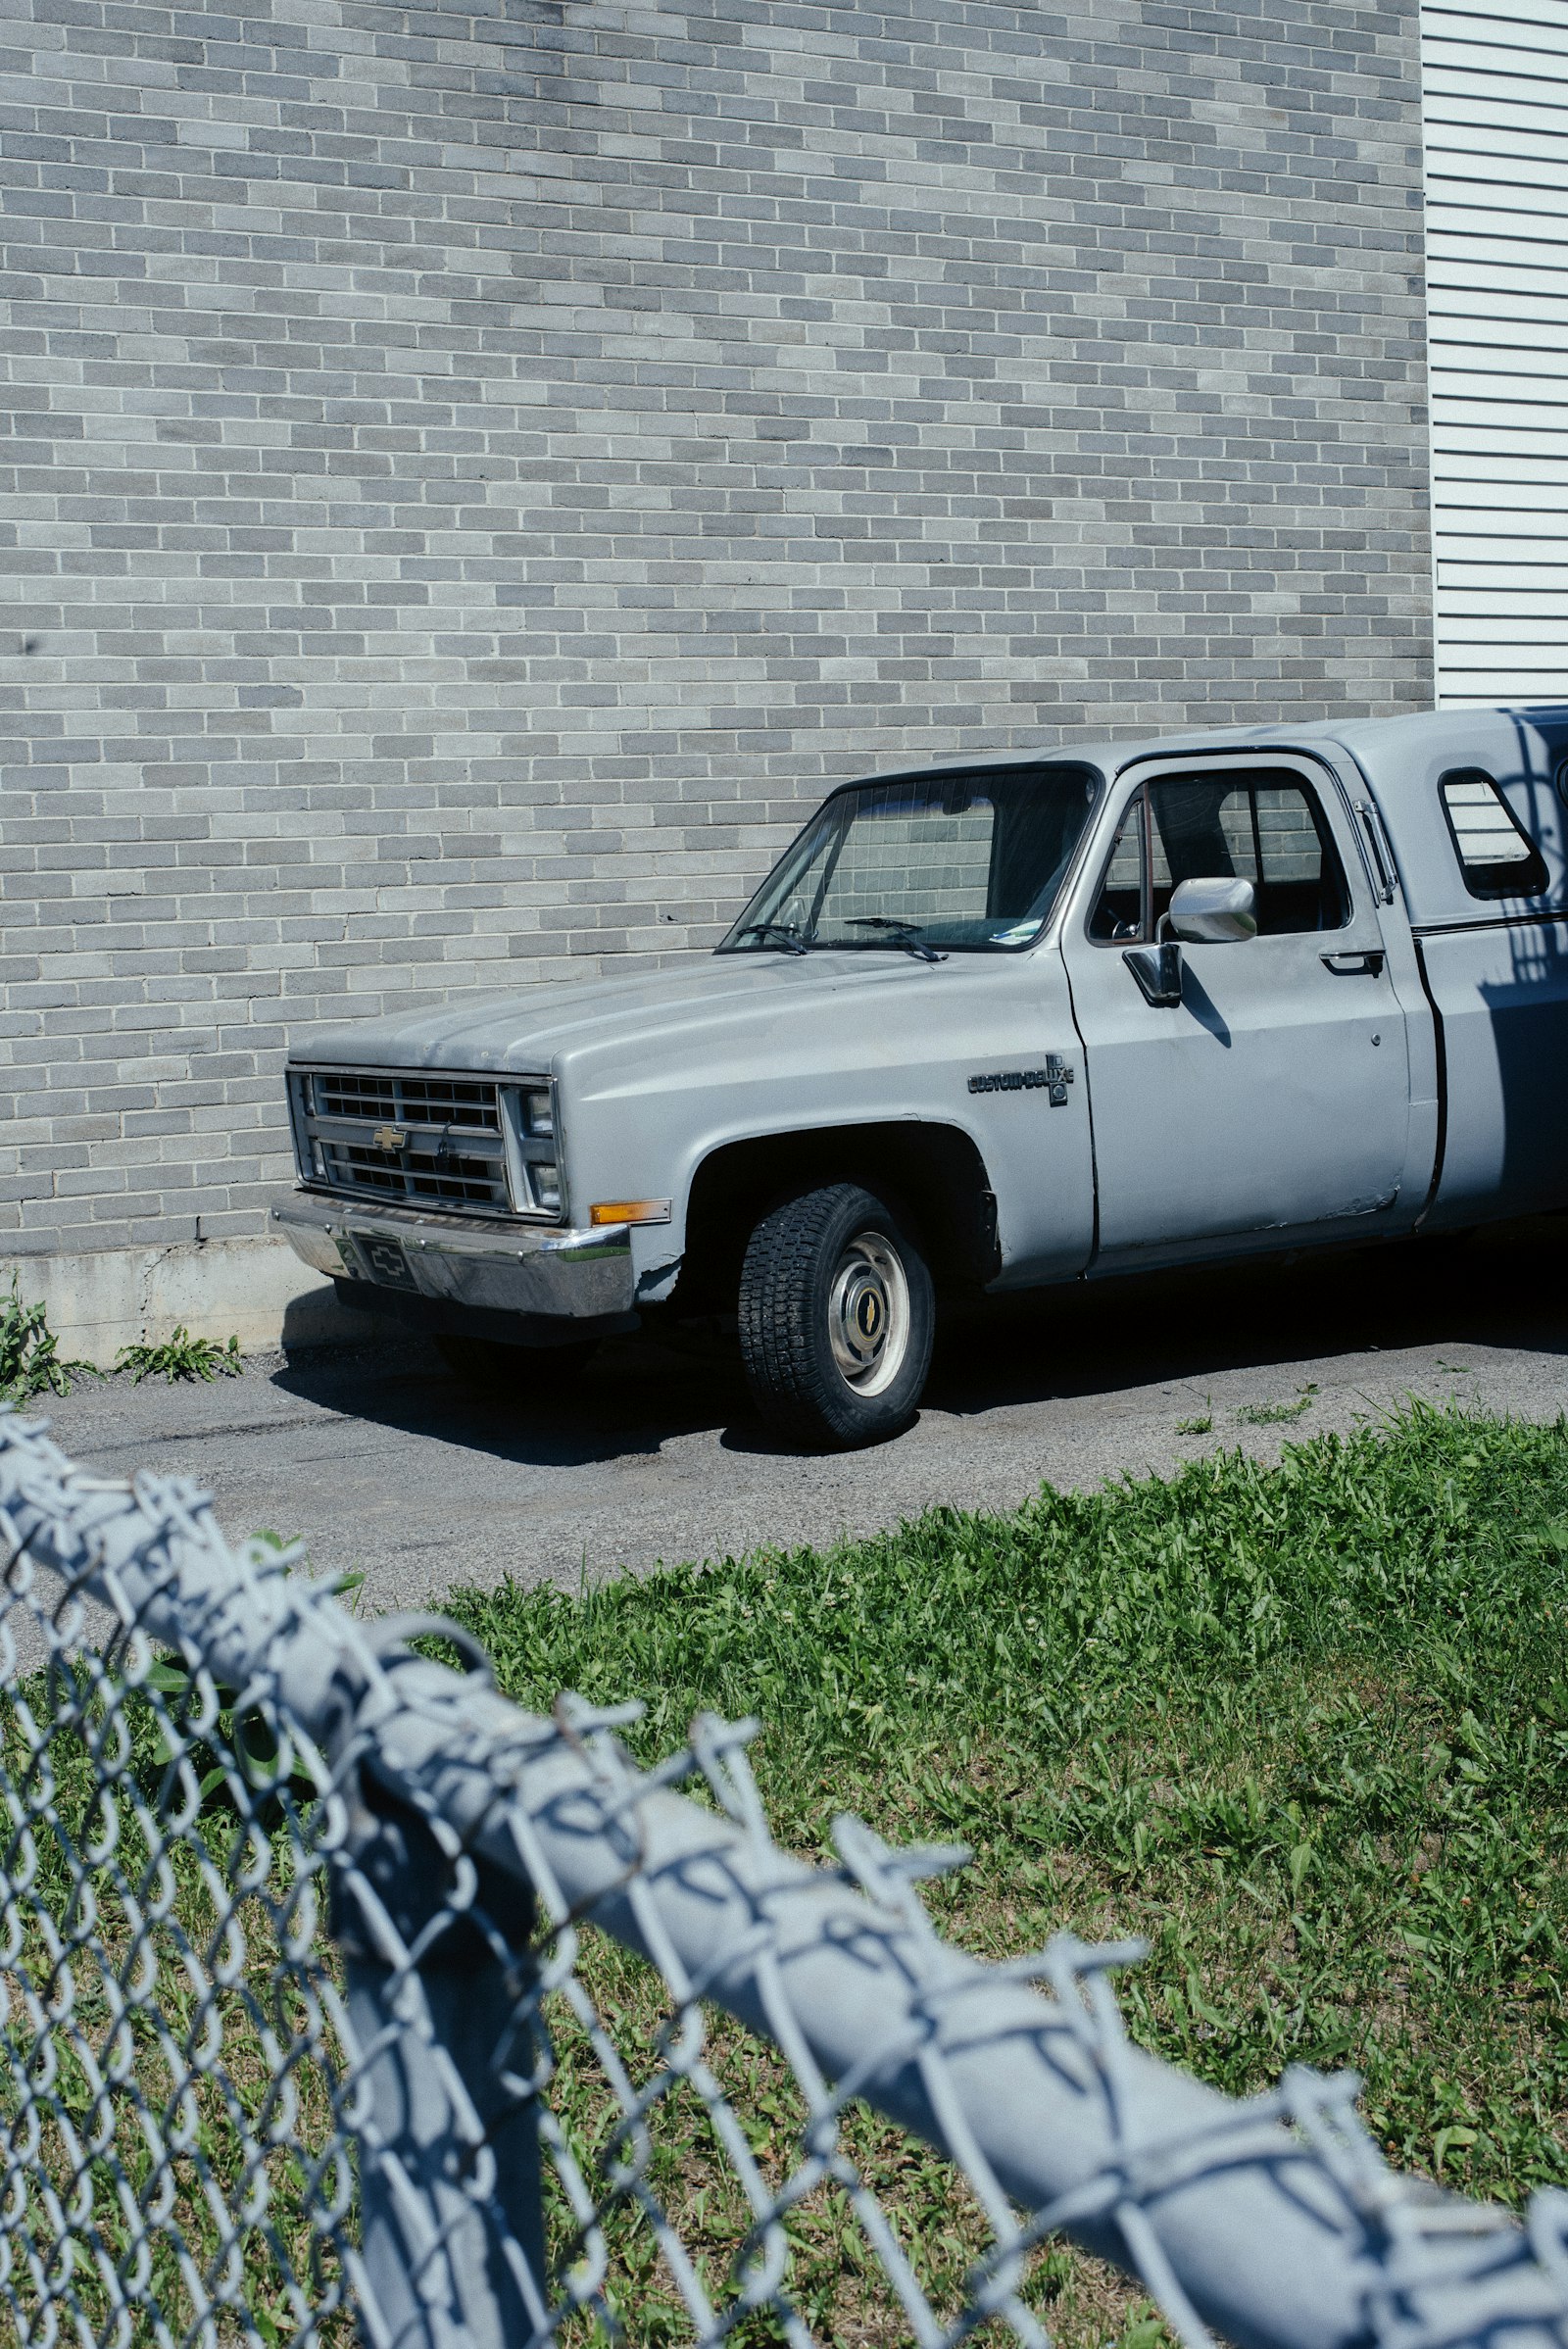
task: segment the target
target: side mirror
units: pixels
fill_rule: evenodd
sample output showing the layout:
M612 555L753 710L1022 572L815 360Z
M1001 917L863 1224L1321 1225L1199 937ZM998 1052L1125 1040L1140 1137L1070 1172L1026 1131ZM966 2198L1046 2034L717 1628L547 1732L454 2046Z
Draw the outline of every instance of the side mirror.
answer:
M1254 885L1244 879L1213 877L1193 878L1175 886L1167 912L1157 925L1154 949L1128 950L1122 957L1149 1003L1157 1007L1175 1007L1182 1003L1182 963L1180 943L1230 943L1251 939L1257 933Z
M1170 937L1189 943L1228 943L1249 940L1257 934L1254 887L1248 879L1201 877L1180 882L1172 893L1166 921Z

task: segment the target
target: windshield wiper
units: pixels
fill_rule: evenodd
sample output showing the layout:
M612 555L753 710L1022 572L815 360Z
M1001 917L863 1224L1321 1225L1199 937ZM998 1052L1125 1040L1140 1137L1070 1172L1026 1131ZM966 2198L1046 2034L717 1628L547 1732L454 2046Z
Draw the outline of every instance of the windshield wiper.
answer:
M934 963L946 959L947 955L926 943L918 934L922 926L911 921L882 916L849 917L849 926L863 926L891 933L888 943L895 948L900 948L921 960Z
M764 943L775 943L784 951L798 954L806 954L810 949L798 931L787 925L775 921L765 920L748 926L739 933L743 937L757 937Z

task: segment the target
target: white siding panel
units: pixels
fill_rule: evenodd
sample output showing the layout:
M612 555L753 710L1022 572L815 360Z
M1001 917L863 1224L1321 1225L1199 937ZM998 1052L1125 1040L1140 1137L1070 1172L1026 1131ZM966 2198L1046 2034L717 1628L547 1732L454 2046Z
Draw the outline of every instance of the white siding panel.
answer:
M1489 165L1466 158L1463 172L1429 173L1429 192L1442 202L1446 216L1441 234L1502 233L1553 243L1562 242L1560 197L1568 181L1568 170L1550 173L1544 165L1496 157ZM1503 184L1502 172L1528 173L1529 186Z
M1467 470L1473 461L1482 459L1506 466L1513 456L1568 462L1568 420L1562 421L1556 433L1524 433L1509 429L1494 431L1491 437L1480 436L1474 428L1449 425L1440 415L1435 426L1435 448L1442 462L1439 468L1446 478ZM1497 478L1494 471L1469 477Z
M1520 383L1520 399L1550 407L1568 403L1568 371L1559 353L1545 348L1519 349L1497 352L1472 345L1461 351L1452 351L1445 363L1443 389L1434 396L1461 407L1471 400L1487 401L1490 414L1500 377Z
M1507 12L1509 23L1515 25L1556 28L1563 23L1559 0L1516 0ZM1452 28L1462 27L1466 23L1489 25L1497 20L1496 0L1448 0L1443 11L1445 22Z
M1510 248L1506 239L1494 235L1475 237L1470 260L1487 261L1497 282L1498 290L1509 295L1544 295L1548 299L1557 299L1568 263L1568 241L1556 249L1536 241L1521 248ZM1440 292L1449 286L1465 265L1452 253L1434 255L1429 269Z
M1522 564L1516 560L1499 559L1490 560L1484 556L1456 554L1452 559L1452 575L1448 584L1452 610L1463 611L1473 603L1480 609L1500 610L1502 597L1533 610L1538 604L1554 609L1559 602L1568 611L1568 587L1543 588L1521 583Z
M1499 513L1479 509L1474 512L1452 511L1444 516L1435 536L1440 563L1446 551L1456 552L1467 562L1509 559L1529 571L1528 584L1539 585L1562 576L1562 564L1549 562L1545 549L1563 539L1560 517L1536 512Z
M1545 509L1549 516L1556 505L1554 490L1568 485L1568 457L1543 458L1536 455L1480 457L1469 451L1453 451L1440 442L1435 455L1434 477L1442 492L1452 495L1451 512L1498 511L1498 501L1506 496L1505 510L1511 516L1518 507ZM1440 528L1449 516L1440 516Z
M1462 19L1445 5L1438 8L1423 34L1434 67L1485 75L1552 70L1568 64L1568 27L1559 23L1529 24L1515 19L1506 0L1485 19Z
M1429 316L1441 326L1450 319L1456 326L1473 320L1482 325L1508 326L1517 340L1520 330L1539 322L1560 330L1568 320L1568 289L1560 297L1518 293L1492 285L1472 290L1440 283L1429 289ZM1504 338L1489 332L1485 340L1494 348Z
M1497 363L1490 370L1496 373L1518 346L1519 336L1516 322L1486 318L1456 317L1431 319L1432 361L1441 367L1445 353L1454 353L1460 366L1468 369L1479 362ZM1537 322L1530 328L1530 341L1537 352L1568 368L1568 329Z
M1422 0L1438 696L1443 705L1568 698L1568 0Z
M1568 446L1568 400L1554 408L1543 408L1539 403L1519 402L1523 413L1537 420L1530 427L1495 423L1487 414L1489 403L1483 399L1457 399L1449 397L1438 400L1433 424L1434 445L1451 458L1470 450L1494 454L1518 445L1535 451L1546 446L1553 453ZM1540 432L1552 435L1546 443L1537 438Z
M1443 632L1446 639L1466 634L1475 622L1474 641L1494 641L1490 628L1483 630L1481 623L1492 623L1500 628L1514 628L1523 619L1533 630L1538 622L1552 620L1568 624L1568 592L1534 591L1517 587L1450 589L1448 613Z
M1545 185L1568 160L1568 135L1545 126L1564 112L1560 105L1551 111L1538 109L1537 127L1509 142L1498 136L1482 143L1467 124L1439 118L1428 105L1425 129L1429 141L1440 135L1445 144L1442 156L1429 162L1428 184L1483 179L1490 185L1512 188ZM1474 113L1474 101L1465 101L1465 112ZM1470 142L1462 146L1457 143L1462 136Z
M1512 707L1548 704L1558 699L1553 680L1557 673L1555 668L1538 672L1518 668L1493 669L1476 667L1452 670L1452 685L1446 707Z
M1439 631L1439 644L1452 646L1455 650L1489 648L1511 657L1521 650L1532 652L1568 650L1568 618L1553 618L1548 615L1533 615L1524 620L1511 613L1502 619L1473 615L1466 618L1462 626L1454 625Z
M1438 528L1440 539L1446 528L1478 527L1482 517L1490 516L1509 535L1517 535L1522 521L1541 524L1540 536L1563 535L1563 524L1568 518L1568 479L1561 484L1560 504L1547 484L1492 479L1472 480L1446 468L1441 468L1441 486L1435 483L1435 494L1441 508Z
M1468 74L1434 66L1428 74L1428 86L1441 95L1512 105L1520 124L1548 122L1560 105L1563 69L1559 61L1547 60L1541 73L1528 75L1516 70L1496 74Z
M1543 112L1519 126L1477 125L1472 120L1474 109L1472 101L1439 101L1428 92L1426 114L1429 130L1436 125L1443 129L1445 149L1443 174L1462 175L1467 169L1498 163L1553 168L1568 161L1568 128L1554 128L1549 115Z

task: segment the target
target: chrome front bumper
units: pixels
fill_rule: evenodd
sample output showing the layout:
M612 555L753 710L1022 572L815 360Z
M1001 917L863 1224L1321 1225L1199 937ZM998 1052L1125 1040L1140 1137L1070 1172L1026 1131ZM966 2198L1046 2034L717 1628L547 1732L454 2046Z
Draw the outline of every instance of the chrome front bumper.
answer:
M304 1262L329 1277L385 1289L389 1307L400 1294L464 1308L570 1321L586 1321L632 1313L635 1287L628 1227L621 1225L583 1229L457 1221L300 1192L271 1208L272 1220Z

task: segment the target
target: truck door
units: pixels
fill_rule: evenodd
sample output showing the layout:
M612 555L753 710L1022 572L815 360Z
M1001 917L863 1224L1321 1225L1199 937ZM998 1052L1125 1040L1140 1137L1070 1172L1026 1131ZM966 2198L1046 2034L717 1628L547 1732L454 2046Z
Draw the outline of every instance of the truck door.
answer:
M1399 1201L1409 1120L1409 1071L1403 1015L1391 984L1381 931L1362 868L1337 831L1338 816L1307 773L1286 765L1216 764L1160 772L1127 790L1108 856L1087 872L1062 941L1086 1061L1098 1192L1097 1263L1184 1251L1229 1237L1339 1225L1380 1230L1418 1212L1420 1200ZM1126 955L1152 946L1176 883L1203 877L1247 878L1254 887L1259 935L1241 942L1182 945L1180 1003L1152 1003Z

